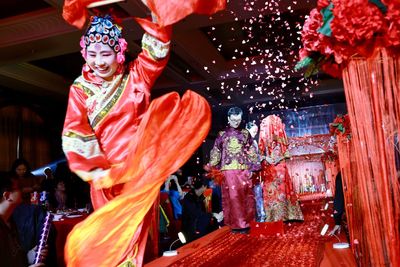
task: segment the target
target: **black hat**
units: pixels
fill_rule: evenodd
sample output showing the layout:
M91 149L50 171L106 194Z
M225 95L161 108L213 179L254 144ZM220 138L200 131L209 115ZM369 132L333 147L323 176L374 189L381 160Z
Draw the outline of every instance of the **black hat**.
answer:
M206 179L200 178L196 178L193 183L193 185L194 189L198 189L202 187L203 185L206 186L208 185L208 181Z

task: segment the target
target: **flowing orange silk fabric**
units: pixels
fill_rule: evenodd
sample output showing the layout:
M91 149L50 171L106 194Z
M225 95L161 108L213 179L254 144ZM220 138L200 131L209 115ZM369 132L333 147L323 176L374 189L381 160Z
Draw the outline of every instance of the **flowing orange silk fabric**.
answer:
M224 9L226 5L226 0L183 0L147 0L147 4L152 13L156 15L158 24L165 26L171 25L181 20L192 13L210 15ZM65 0L63 8L63 18L69 23L79 28L83 27L88 17L88 13L86 7L88 5L95 2L101 2L101 0Z
M166 177L175 171L186 162L206 137L211 123L211 111L206 100L192 91L187 91L181 99L177 93L168 94L152 101L148 110L144 116L130 145L130 152L124 166L111 170L111 177L114 184L125 183L121 194L93 213L84 221L76 226L68 237L65 254L68 266L108 266L116 266L128 259L133 259L137 266L141 266L146 239L151 215L148 212L159 193L159 189Z
M345 174L347 186L356 187L357 191L353 190L352 203L346 203L353 206L352 213L359 213L351 218L356 220L352 225L351 231L355 231L362 227L358 241L361 253L357 257L362 266L400 266L400 239L399 235L400 213L400 188L398 174L395 164L395 140L400 131L400 59L390 57L384 49L376 51L373 57L367 59L363 58L352 58L343 72L343 77L348 110L351 124L353 157L356 169ZM344 161L340 157L341 165Z
M226 0L183 0L185 1L179 0L147 0L147 4L150 10L155 14L157 18L157 22L162 26L171 25L179 21L189 15L193 13L209 15L213 14L219 11L224 9L226 5Z

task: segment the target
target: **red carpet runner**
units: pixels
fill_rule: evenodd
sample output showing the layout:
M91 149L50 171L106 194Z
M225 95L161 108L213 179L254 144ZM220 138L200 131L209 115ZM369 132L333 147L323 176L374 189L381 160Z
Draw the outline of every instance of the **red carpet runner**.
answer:
M321 201L315 202L311 201L302 206L305 217L305 221L285 224L285 235L258 237L227 232L216 241L205 247L201 248L194 253L184 258L169 266L192 266L201 267L212 266L214 267L219 266L223 267L230 266L303 266L305 267L318 266L323 256L323 247L328 237L321 237L320 232L324 222L330 220L328 212L320 210L324 205Z

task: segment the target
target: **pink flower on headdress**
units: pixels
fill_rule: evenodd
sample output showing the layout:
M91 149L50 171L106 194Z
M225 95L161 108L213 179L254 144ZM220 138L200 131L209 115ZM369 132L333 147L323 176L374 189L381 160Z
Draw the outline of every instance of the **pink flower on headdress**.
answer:
M84 42L85 37L83 36L82 36L79 43L81 48L82 48L81 51L80 51L84 59L86 60L86 49L85 40Z
M125 52L127 48L127 43L125 39L124 38L120 38L118 42L120 47L120 50L117 54L117 62L121 64L122 63L125 61Z

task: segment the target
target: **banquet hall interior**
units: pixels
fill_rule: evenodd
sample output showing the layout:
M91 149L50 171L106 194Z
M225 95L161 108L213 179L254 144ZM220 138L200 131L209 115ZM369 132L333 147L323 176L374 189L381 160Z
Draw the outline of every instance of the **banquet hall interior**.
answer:
M227 111L235 105L243 110L242 128L248 122L254 122L260 129L262 120L271 115L279 116L284 124L289 155L286 164L290 181L304 216L304 221L266 222L252 221L249 234L232 233L228 226L221 225L206 235L186 244L178 240L178 234L182 229L182 218L174 214L174 208L168 194L162 191L153 207L156 223L149 231L143 266L400 266L399 240L400 202L398 169L400 165L397 131L400 127L400 60L383 52L378 54L390 63L376 69L381 75L374 76L371 83L361 83L360 88L382 89L384 96L376 101L378 93L356 96L350 92L357 82L352 76L362 68L359 62L342 69L339 76L319 70L306 71L296 67L303 44L302 35L303 25L319 1L311 0L298 1L280 0L269 1L249 0L228 1L225 9L211 15L192 14L173 25L170 57L167 66L152 88L151 98L155 99L173 91L183 95L189 88L206 99L211 109L211 128L206 138L188 161L181 167L184 183L180 181L184 195L191 191L191 180L204 177L213 180L203 166L210 162L210 152L219 133L228 126ZM62 16L64 0L14 0L0 1L0 175L6 177L16 159L23 158L29 163L32 174L43 180L47 179L44 169L50 168L55 178L65 176L66 193L75 199L68 202L63 219L54 220L54 235L49 252L55 256L50 266L64 266L64 247L68 234L76 224L90 216L91 209L88 185L70 172L62 148L61 139L70 86L81 73L84 62L78 42L84 31L67 23ZM150 11L138 0L127 0L97 7L101 11L112 10L121 20L128 45L127 60L134 60L141 50L142 28L130 17L147 17ZM330 235L334 227L334 198L337 193L336 178L339 171L342 175L345 213L340 232ZM205 192L205 210L211 214L216 201L212 181ZM171 257L163 256L164 251L171 250L171 246L178 254ZM374 54L375 61L383 61Z

